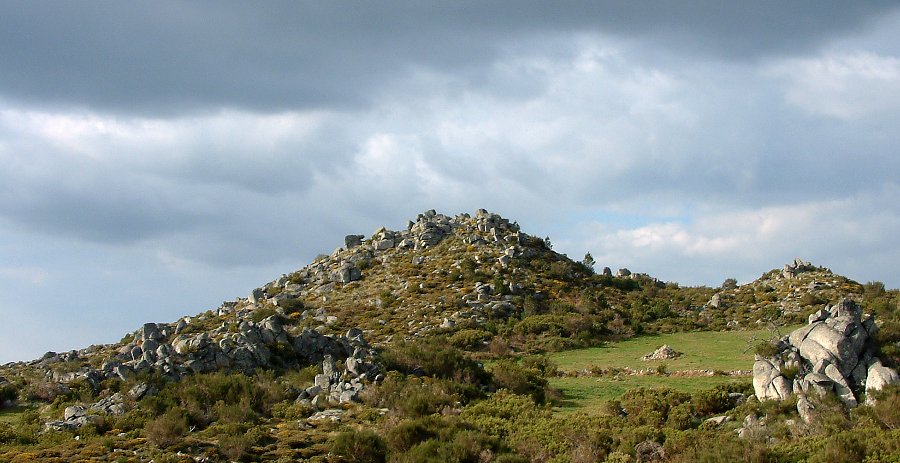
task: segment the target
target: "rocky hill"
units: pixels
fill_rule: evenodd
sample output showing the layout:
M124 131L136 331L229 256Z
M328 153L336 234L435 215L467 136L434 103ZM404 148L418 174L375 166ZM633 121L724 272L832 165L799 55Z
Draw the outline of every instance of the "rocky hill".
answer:
M210 416L224 416L211 405L183 395L187 391L226 390L212 386L219 380L249 387L240 378L251 377L284 402L281 410L349 410L374 390L391 389L396 372L475 385L478 393L456 385L441 394L460 399L511 385L496 371L491 381L476 360L494 360L518 372L516 365L501 363L512 357L574 347L599 345L606 341L657 332L739 329L764 324L786 325L800 322L832 302L847 299L867 304L865 286L799 259L744 286L727 279L721 288L685 287L624 269L595 272L589 259L581 263L553 251L551 241L525 234L516 223L484 210L450 217L429 210L400 230L377 229L371 236L347 235L343 246L292 273L280 277L214 309L166 323L148 323L113 345L99 345L64 353L47 352L41 359L0 366L0 400L32 404L42 433L129 428L118 437L143 439L153 435L148 415L162 421L175 405L197 429L216 429ZM276 419L260 392L248 417ZM535 377L520 385L523 393L536 394L542 383ZM369 404L379 404L379 413L388 413L391 401L369 399ZM436 358L451 365L428 367Z

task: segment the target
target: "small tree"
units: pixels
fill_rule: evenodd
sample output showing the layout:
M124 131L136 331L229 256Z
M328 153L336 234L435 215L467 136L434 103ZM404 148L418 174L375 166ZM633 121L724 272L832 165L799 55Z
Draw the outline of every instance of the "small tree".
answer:
M593 271L594 265L595 265L595 261L590 252L587 252L581 262L583 266L592 271Z

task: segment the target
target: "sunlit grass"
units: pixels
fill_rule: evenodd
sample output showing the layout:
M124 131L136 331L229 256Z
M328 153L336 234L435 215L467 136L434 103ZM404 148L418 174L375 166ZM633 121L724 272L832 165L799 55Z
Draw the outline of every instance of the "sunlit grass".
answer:
M716 370L727 371L752 369L753 359L753 339L762 340L771 337L768 330L749 331L705 332L687 332L638 337L600 347L558 352L550 355L551 360L557 364L562 371L576 371L596 367L604 369L613 368L654 369L663 363L669 371L682 370ZM665 344L684 354L676 359L656 361L644 361L640 358ZM782 334L789 333L793 327L780 329Z
M600 377L563 377L550 379L550 385L562 392L562 398L554 409L562 413L580 411L591 413L599 411L606 401L619 399L627 390L641 387L654 388L668 387L680 391L690 393L711 388L721 384L733 382L750 382L750 377L709 376L693 377L663 376L649 375L645 376L629 375L608 375Z

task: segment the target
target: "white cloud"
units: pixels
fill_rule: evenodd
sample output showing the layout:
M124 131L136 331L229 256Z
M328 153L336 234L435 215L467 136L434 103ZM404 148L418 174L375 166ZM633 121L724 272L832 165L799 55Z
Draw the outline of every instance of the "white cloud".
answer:
M693 284L717 284L729 271L746 281L797 256L821 265L837 266L836 271L861 280L891 278L883 272L900 253L894 244L895 238L900 232L900 210L894 200L900 192L900 187L894 185L846 199L739 210L708 210L693 220L679 221L656 221L633 227L623 227L607 223L584 223L579 237L561 241L561 248L590 250L600 265L633 266L632 270L646 271L674 281Z
M797 58L785 60L772 65L767 71L769 75L786 81L785 99L791 104L811 113L847 120L886 113L900 112L900 58L861 51L856 53L829 54L813 58Z

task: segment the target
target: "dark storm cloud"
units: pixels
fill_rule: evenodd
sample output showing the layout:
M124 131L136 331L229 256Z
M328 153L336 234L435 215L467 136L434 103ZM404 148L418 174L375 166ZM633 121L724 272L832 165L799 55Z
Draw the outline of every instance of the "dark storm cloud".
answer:
M832 37L859 30L897 4L885 1L851 2L718 2L611 2L290 2L258 4L243 2L25 2L0 3L0 98L40 105L87 107L115 112L165 114L234 107L265 111L289 108L360 107L369 104L379 88L417 66L445 72L478 74L477 69L494 59L504 46L531 37L576 33L598 33L642 40L650 37L656 52L700 53L720 58L742 60L809 49Z

